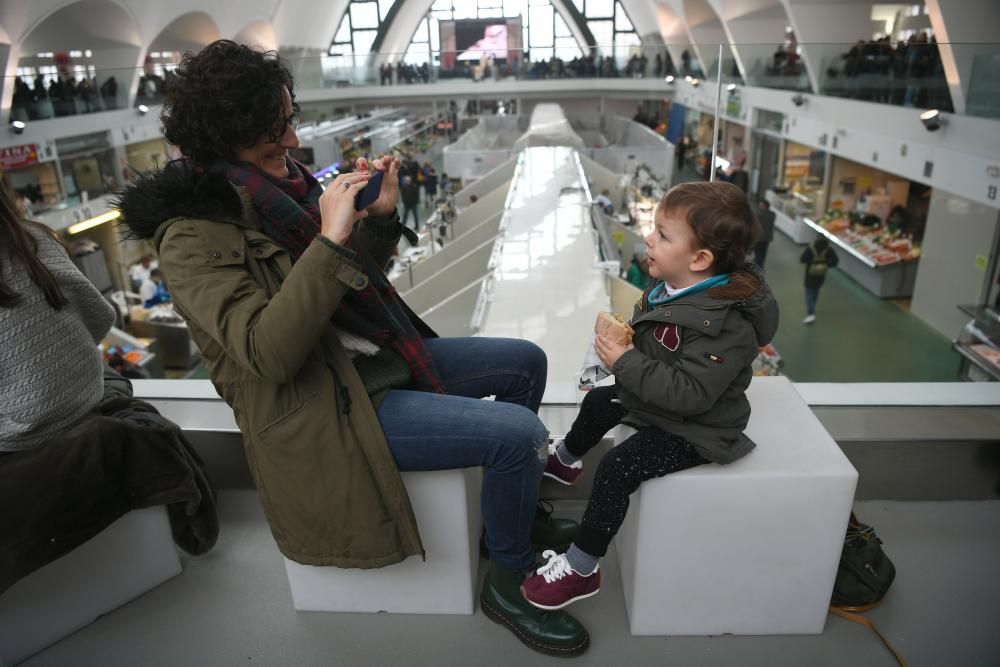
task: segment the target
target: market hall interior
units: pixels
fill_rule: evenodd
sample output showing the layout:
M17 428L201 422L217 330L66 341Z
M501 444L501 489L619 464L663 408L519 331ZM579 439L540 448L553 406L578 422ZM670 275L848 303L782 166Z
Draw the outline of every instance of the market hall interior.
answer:
M231 409L218 397L185 322L169 300L170 277L154 275L159 259L152 243L124 237L115 193L183 155L163 137L159 113L182 58L222 38L277 52L293 75L301 114L293 156L324 185L352 168L358 158L396 154L415 187L416 238L402 241L385 271L403 300L441 335L513 337L538 343L549 358L547 388L539 414L553 438L566 434L585 395L578 383L595 316L604 309L627 315L650 279L643 255L658 203L670 188L685 181L724 180L740 185L771 238L747 259L761 265L782 313L778 332L753 363L754 389L786 381L859 475L852 509L876 529L898 572L889 594L868 616L910 664L995 664L1000 652L994 633L1000 590L992 571L1000 537L1000 437L1000 44L986 29L1000 25L1000 6L986 0L932 0L914 4L780 0L337 0L319 7L296 0L256 0L238 5L183 0L162 11L132 0L0 4L0 109L8 128L0 138L3 181L30 216L59 236L76 266L114 310L114 325L99 344L105 363L133 381L134 393L179 425L201 457L218 494L219 543L204 557L175 552L169 535L149 532L163 517L134 516L92 554L71 551L59 592L29 578L0 596L0 664L145 663L384 664L496 663L513 655L529 665L543 660L493 625L474 602L472 615L304 613L269 531ZM779 664L890 661L893 657L871 631L831 615L818 635L636 636L622 545L613 546L602 566L605 592L571 610L591 631L591 647L578 660L594 665L614 661ZM840 261L827 274L812 312L807 304L802 255L822 238ZM562 515L580 518L591 489L589 476L575 488L543 482L541 494ZM124 582L115 594L65 613L73 586L116 575ZM99 563L137 535L142 547L109 571ZM128 558L150 559L148 578L138 584ZM37 602L38 616L25 612L25 598Z

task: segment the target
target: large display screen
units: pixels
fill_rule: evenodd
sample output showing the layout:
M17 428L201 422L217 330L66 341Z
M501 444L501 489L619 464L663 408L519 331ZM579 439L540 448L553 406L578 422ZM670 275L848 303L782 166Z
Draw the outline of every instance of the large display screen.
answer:
M520 60L522 44L522 23L520 17L507 18L473 19L439 22L441 53L441 64L444 69L450 69L461 63L472 66L482 59L492 59L497 62L508 62Z
M492 58L497 60L506 59L507 55L507 26L505 22L474 20L455 21L457 59L461 61L479 61L481 57Z

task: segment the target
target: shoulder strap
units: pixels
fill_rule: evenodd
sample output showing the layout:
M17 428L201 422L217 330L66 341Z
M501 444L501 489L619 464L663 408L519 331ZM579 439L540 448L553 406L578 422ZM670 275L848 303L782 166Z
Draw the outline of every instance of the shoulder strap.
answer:
M866 627L870 629L880 638L883 643L894 656L901 667L907 667L907 663L886 638L879 631L874 624L867 618L859 614L847 610L855 608L844 608L831 605L829 608L830 613L849 621Z

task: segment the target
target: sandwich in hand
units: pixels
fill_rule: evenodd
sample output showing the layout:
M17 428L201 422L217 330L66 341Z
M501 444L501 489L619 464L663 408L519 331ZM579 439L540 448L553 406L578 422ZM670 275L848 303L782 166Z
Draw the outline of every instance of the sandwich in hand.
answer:
M618 314L601 311L597 318L594 329L597 334L602 335L614 342L624 346L631 345L634 331Z

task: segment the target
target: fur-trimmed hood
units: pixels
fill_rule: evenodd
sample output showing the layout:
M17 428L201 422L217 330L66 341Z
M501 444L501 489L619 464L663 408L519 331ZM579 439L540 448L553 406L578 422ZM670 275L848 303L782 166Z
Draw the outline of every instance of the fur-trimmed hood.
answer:
M168 164L164 169L139 176L134 183L118 194L111 205L122 213L120 226L125 228L128 238L159 241L157 233L163 223L177 218L194 218L246 224L252 215L252 210L238 188L230 183L221 173L197 171L188 161L175 161Z
M765 281L762 269L754 264L748 263L731 275L728 284L708 289L704 293L706 297L719 301L729 301L754 328L759 344L763 346L771 342L777 331L779 319L778 305L769 287Z

